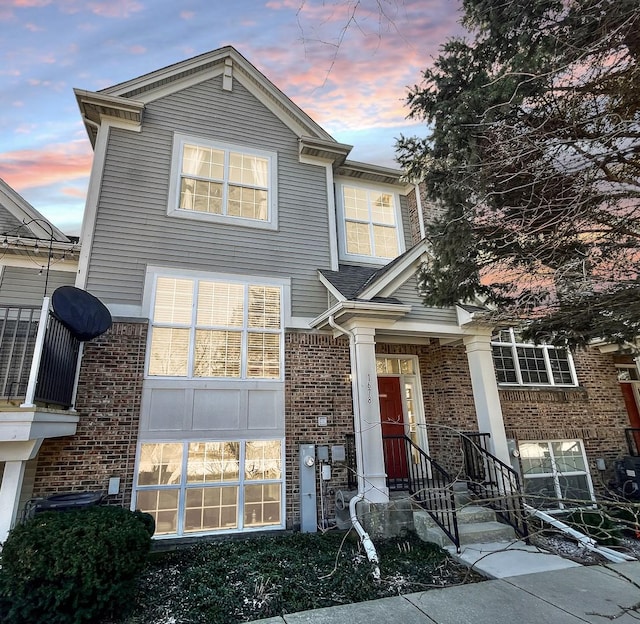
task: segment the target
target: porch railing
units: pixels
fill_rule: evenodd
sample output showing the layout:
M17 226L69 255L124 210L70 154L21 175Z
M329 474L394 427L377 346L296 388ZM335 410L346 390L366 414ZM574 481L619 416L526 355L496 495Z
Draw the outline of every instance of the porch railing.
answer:
M503 521L512 526L518 535L523 538L528 539L528 527L525 519L524 500L519 476L517 472L492 454L481 444L486 441L488 434L462 434L461 439L468 489L485 504L494 510Z
M40 308L35 306L5 306L0 308L0 399L9 400L25 398L27 389L40 316Z
M407 436L383 436L383 445L386 469L388 474L387 482L390 489L405 489L410 493L412 500L425 510L459 550L460 544L453 480L445 469L429 456Z
M54 316L49 307L49 298L45 298L42 308L30 306L18 306L0 307L0 399L11 400L22 400L22 407L34 407L36 401L41 404L64 408L72 407L73 396L80 343L58 319Z
M626 428L624 431L628 449L630 455L635 457L640 456L640 428Z
M345 452L347 472L347 485L348 489L353 490L357 489L358 485L357 478L357 464L356 457L355 434L345 434Z

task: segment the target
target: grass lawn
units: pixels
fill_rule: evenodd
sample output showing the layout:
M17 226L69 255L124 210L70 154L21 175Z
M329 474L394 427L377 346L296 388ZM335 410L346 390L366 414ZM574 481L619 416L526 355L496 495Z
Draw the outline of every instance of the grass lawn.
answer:
M378 582L373 579L371 566L353 533L330 532L325 534L297 534L206 542L169 552L154 553L139 583L136 605L126 618L119 620L116 624L188 624L192 623L233 624L299 611L373 599L480 580L477 576L457 564L439 547L421 542L415 537L376 542L380 563L381 578Z

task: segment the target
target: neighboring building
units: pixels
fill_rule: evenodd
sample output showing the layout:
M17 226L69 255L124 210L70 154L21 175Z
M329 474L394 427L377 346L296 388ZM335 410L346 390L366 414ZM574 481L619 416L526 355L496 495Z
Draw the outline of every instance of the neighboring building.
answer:
M573 357L550 347L520 345L515 334L486 325L473 307L431 308L423 306L416 289L416 271L430 258L423 232L430 208L396 170L348 160L350 147L334 140L234 49L226 47L98 92L75 91L95 154L87 202L76 285L99 297L113 313L114 325L108 333L85 345L74 404L79 418L75 435L43 439L30 497L72 490L111 490L110 500L153 513L159 536L170 537L313 526L334 513L332 492L347 490L357 469L357 488L370 503L387 504L390 489L407 487L423 450L455 476L462 470L459 431L488 433L488 449L508 464L519 446L527 489L568 498L590 494L600 485L597 459L607 466L625 452L624 429L630 425L624 399L635 406L639 374L631 357L594 350ZM333 468L327 486L320 478L319 464Z

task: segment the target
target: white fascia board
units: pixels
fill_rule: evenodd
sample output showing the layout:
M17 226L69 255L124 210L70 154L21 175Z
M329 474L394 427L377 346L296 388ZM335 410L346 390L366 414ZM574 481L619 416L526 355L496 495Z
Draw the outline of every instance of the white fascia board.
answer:
M322 274L318 269L318 276L319 280L336 299L340 302L346 301L348 299Z
M387 272L380 278L376 280L358 295L361 299L370 299L376 296L389 296L403 284L417 269L424 259L428 259L430 256L427 250L426 241L421 241L391 270Z

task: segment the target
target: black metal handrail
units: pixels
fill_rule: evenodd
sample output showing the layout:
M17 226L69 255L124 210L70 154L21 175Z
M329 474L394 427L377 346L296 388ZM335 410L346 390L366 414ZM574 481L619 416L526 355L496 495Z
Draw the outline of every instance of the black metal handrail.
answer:
M27 388L40 315L40 308L35 306L2 306L0 310L0 398L9 400L19 398L24 398Z
M351 490L357 489L357 464L356 457L355 434L345 434L345 453L347 473L347 487Z
M629 454L630 455L635 457L640 456L640 428L626 428L624 431Z
M387 474L396 469L399 474L388 476L386 481L391 489L408 489L413 501L423 508L459 550L460 542L453 481L448 472L429 456L407 436L383 436L383 445ZM406 476L403 470L406 465ZM401 484L407 486L399 488Z
M524 499L518 473L479 444L477 435L461 434L461 439L466 475L469 491L484 504L492 508L503 521L512 526L518 535L523 538L528 539L528 527L525 519L524 504Z

